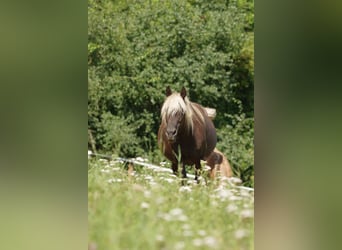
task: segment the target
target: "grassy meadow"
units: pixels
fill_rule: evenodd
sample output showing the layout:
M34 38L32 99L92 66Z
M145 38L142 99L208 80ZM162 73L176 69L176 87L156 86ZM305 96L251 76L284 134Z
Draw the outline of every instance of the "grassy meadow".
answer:
M179 179L167 173L149 170L135 165L133 173L129 174L126 165L120 162L90 159L88 163L88 218L89 250L136 249L144 249L148 250L159 249L171 250L184 249L254 249L254 192L231 187L225 180L207 184L203 181L197 185L190 177L187 185L182 186Z

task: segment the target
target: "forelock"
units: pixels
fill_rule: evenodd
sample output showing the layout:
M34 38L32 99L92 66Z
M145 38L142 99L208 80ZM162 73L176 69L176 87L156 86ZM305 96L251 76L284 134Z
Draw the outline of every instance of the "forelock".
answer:
M179 112L185 113L186 111L186 104L182 97L178 94L180 93L174 93L168 97L165 101L162 107L161 114L163 119L164 119Z

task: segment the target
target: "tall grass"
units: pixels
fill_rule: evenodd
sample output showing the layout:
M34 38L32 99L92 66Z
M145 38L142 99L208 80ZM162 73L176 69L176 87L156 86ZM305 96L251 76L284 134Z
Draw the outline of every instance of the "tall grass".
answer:
M93 248L110 250L111 249L194 249L253 249L254 233L254 199L253 194L244 190L233 189L227 185L216 183L208 185L197 184L191 180L186 186L180 186L180 180L166 173L154 172L141 168L136 169L130 176L122 163L110 163L102 161L93 160L88 163L88 205L89 243Z

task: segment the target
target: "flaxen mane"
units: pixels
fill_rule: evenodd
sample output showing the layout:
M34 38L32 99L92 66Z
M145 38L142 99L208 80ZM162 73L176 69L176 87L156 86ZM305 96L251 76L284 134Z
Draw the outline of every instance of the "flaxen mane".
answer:
M185 121L188 131L193 131L193 119L199 120L198 121L202 124L204 124L204 118L203 114L193 103L189 101L188 97L182 98L179 93L174 93L168 97L167 98L164 103L162 107L161 112L162 122L166 123L169 117L174 115L179 112L183 113L185 116Z

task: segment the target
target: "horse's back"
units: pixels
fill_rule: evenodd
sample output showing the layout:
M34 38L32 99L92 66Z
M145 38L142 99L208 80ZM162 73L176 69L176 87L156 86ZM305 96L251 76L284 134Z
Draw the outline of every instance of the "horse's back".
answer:
M205 110L202 106L196 103L192 104L197 107L201 112L204 119L204 124L201 126L197 127L202 135L205 135L202 139L201 143L203 144L203 154L201 158L202 159L204 160L212 153L216 146L217 138L215 126Z

